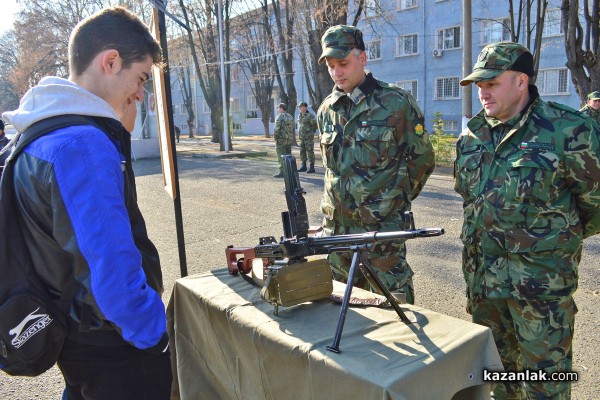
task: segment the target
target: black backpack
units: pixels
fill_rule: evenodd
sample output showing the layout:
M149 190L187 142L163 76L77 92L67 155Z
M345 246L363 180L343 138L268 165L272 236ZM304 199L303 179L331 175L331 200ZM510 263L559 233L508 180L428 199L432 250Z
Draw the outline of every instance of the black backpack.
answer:
M63 343L68 333L67 321L69 308L78 285L75 279L71 279L64 289L60 298L49 293L34 271L21 228L21 217L16 201L13 181L15 161L24 148L34 140L54 130L68 126L94 124L93 120L77 115L63 115L46 119L35 123L22 134L18 134L8 145L11 153L6 161L0 182L0 231L2 235L0 239L0 369L8 374L18 376L36 376L46 371L54 365L62 350Z

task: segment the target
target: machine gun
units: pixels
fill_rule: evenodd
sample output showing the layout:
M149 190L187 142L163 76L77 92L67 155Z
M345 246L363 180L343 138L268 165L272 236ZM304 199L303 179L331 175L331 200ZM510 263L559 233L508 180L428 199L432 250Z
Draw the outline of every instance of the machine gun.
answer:
M282 156L286 198L288 211L282 212L282 219L284 235L279 242L273 236L261 237L257 246L249 248L238 248L228 245L226 252L229 273L235 276L239 272L246 274L252 270L252 262L256 259L262 259L266 274L265 282L261 297L274 305L276 315L278 305L288 306L325 297L320 289L321 285L313 284L308 292L304 291L292 301L287 303L267 294L273 280L284 271L297 271L312 263L307 261L307 256L328 254L332 252L353 252L353 256L333 344L326 349L340 353L339 344L351 295L355 272L358 267L373 287L385 295L389 303L395 310L403 322L410 323L396 300L379 278L366 256L374 244L379 242L431 237L444 234L443 228L428 228L416 229L412 212L408 211L404 215L404 231L372 232L321 237L309 236L310 230L306 205L304 197L305 192L300 185L295 158L289 155ZM327 262L325 264L328 277L331 280L331 273ZM321 261L316 270L322 271L319 266L325 265ZM299 276L296 272L289 276Z

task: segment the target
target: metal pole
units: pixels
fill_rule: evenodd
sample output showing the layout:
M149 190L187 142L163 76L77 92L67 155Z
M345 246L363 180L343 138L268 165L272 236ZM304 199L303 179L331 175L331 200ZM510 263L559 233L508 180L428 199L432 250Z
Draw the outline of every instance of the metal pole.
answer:
M185 277L188 273L187 268L182 211L179 184L177 158L174 132L173 127L174 127L172 111L172 105L169 62L167 44L166 26L165 13L158 9L158 22L160 41L161 46L165 63L164 72L165 94L168 114L166 116L170 134L168 139L171 144L170 149L171 153L170 158L173 164L173 170L174 190L173 197L175 216L176 230L179 256L181 277Z
M218 20L219 40L220 60L221 82L222 97L223 119L223 139L222 137L225 152L229 152L229 134L227 112L226 102L227 102L226 96L225 79L224 51L223 44L222 7L222 0L218 0Z
M463 78L471 73L472 65L472 15L471 17L472 4L471 0L463 0L463 24L464 36L463 51L462 66ZM463 87L462 104L462 129L466 128L466 124L472 117L472 84Z

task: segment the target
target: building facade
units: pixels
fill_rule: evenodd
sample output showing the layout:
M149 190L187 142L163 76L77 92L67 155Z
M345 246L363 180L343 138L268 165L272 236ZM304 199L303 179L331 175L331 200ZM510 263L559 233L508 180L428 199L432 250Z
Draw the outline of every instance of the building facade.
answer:
M368 59L367 68L378 79L397 84L413 95L424 113L427 127L431 132L435 113L441 113L445 132L457 135L462 130L463 121L462 98L465 90L458 84L462 78L462 56L464 45L472 48L472 66L482 48L492 42L511 40L507 0L472 0L471 42L465 45L462 15L463 0L365 0L366 7L358 26L363 31ZM565 67L566 61L563 33L561 29L560 0L549 0L542 37L540 62L536 84L544 99L565 104L576 109L580 108L580 101L572 83L569 70ZM248 81L239 64L232 59L230 107L231 126L234 134L263 134L264 130L258 107ZM211 125L209 108L201 94L201 90L195 89L196 126L197 134L209 134ZM187 113L174 77L172 77L173 87L174 121L185 135L188 131L186 122ZM308 101L305 78L298 58L294 78L298 94L297 102ZM471 116L475 114L482 108L477 96L477 88L473 87ZM276 113L275 107L280 101L278 88L276 84L272 96L272 122Z

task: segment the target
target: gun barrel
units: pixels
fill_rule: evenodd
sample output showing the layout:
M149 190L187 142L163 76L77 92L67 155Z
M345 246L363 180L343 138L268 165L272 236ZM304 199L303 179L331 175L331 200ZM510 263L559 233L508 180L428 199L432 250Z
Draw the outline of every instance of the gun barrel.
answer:
M401 239L405 240L409 239L431 237L443 235L445 233L443 228L426 228L410 230L383 232L368 232L357 234L349 234L324 237L311 237L307 238L307 248L309 248L311 254L325 254L329 253L331 248L338 248L347 246L367 244L382 241L389 241Z

